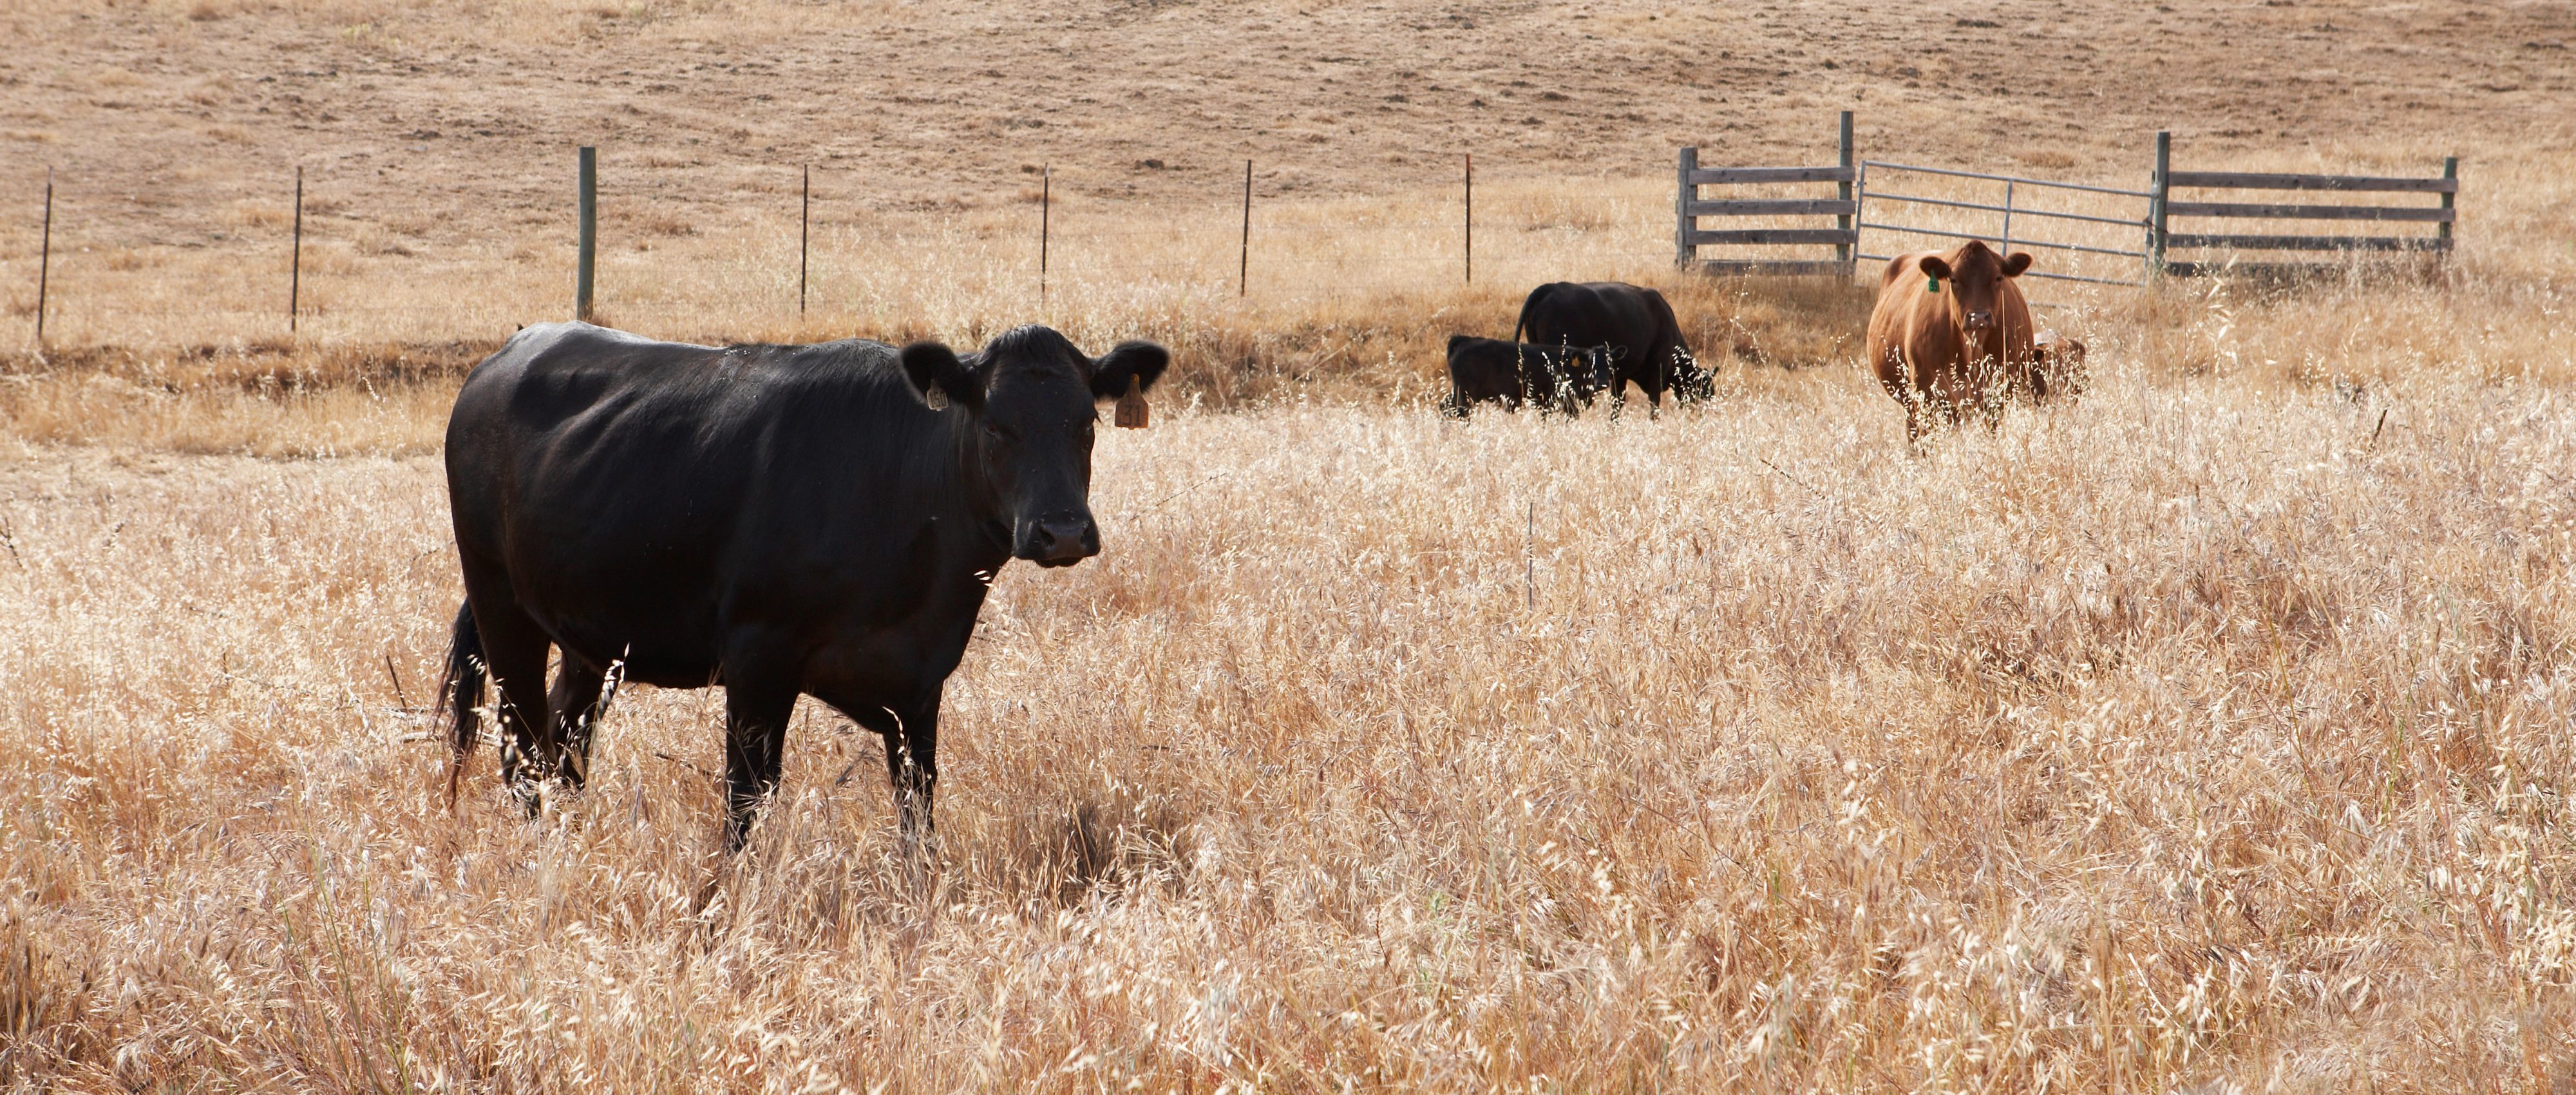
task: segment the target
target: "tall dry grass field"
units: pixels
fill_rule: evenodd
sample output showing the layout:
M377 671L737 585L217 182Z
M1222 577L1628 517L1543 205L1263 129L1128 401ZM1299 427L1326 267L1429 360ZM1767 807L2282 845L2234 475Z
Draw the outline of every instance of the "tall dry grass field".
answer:
M1999 5L1985 16L1803 1L1742 13L1620 0L1553 6L868 4L35 3L1 14L0 119L0 182L31 212L45 161L63 165L47 346L33 346L33 218L0 221L0 1088L17 1091L2526 1091L2576 1090L2576 319L2568 299L2576 194L2563 5ZM939 842L919 861L898 854L876 740L819 707L798 712L784 789L740 858L719 853L720 694L629 689L605 721L588 790L524 818L479 755L455 804L427 710L459 590L437 447L458 377L513 327L570 310L570 146L603 146L603 318L653 336L695 339L983 338L1040 319L1093 348L1144 335L1176 351L1152 430L1103 434L1093 482L1106 553L1072 571L1005 570L949 693ZM2087 397L1906 445L1897 408L1857 370L1866 290L1684 279L1670 269L1670 147L1699 142L1711 164L1823 162L1837 107L1860 110L1865 155L2137 188L2151 131L2175 128L2183 168L2426 174L2463 155L2460 251L2430 276L2035 289L2043 323L2092 344ZM1663 287L1721 387L1714 403L1659 415L1439 418L1441 340L1504 333L1530 283L1614 276ZM303 316L284 331L288 156L309 168ZM812 308L794 310L796 164L817 164ZM1476 283L1464 280L1458 154L1478 152ZM1240 160L1257 161L1249 284L1238 283ZM1035 245L1044 164L1054 169L1045 295ZM1991 223L1939 207L1906 223L1981 232Z
M799 714L785 790L740 860L717 852L717 696L634 689L605 724L590 789L529 822L508 807L483 759L453 810L423 715L457 585L435 458L436 401L276 396L270 433L381 429L380 456L192 456L101 419L85 444L19 443L1 479L0 628L14 654L0 670L0 1024L8 1083L46 1088L1050 1090L2554 1090L2576 1069L2576 847L2571 847L2576 402L2545 360L2568 323L2494 334L2442 288L2363 288L2266 303L2210 290L2152 298L2104 325L2089 398L1906 449L1892 405L1849 370L1730 369L1714 405L1659 417L1441 420L1421 401L1163 413L1152 430L1103 438L1095 494L1108 552L1074 571L1006 570L950 693L941 845L925 865L898 859L875 741L818 709ZM2309 379L2277 359L2328 339L2321 315L2378 331L2385 353Z

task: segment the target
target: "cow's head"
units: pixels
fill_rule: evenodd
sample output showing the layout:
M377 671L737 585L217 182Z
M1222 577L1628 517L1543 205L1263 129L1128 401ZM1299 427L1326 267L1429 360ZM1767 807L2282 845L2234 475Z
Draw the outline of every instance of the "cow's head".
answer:
M2086 382L2085 367L2086 345L2080 340L2051 336L2034 343L2030 385L2034 398L2042 401L2055 397L2072 397L2083 389Z
M973 427L963 441L971 479L986 490L997 520L1009 524L1012 556L1050 567L1071 565L1099 552L1099 535L1087 498L1098 401L1149 388L1169 365L1163 347L1143 341L1123 342L1098 359L1090 358L1054 329L1030 324L996 337L980 352L960 358L938 342L919 342L904 347L900 356L907 378L927 403L935 393L964 414Z
M1936 290L1948 297L1947 306L1959 328L1975 337L1997 328L2004 281L2021 275L2030 265L2033 257L2024 251L2001 257L1981 241L1971 241L1945 255L1925 255L1918 264Z
M1714 398L1715 388L1713 372L1699 364L1685 345L1677 345L1673 352L1674 358L1670 386L1678 402L1687 404Z

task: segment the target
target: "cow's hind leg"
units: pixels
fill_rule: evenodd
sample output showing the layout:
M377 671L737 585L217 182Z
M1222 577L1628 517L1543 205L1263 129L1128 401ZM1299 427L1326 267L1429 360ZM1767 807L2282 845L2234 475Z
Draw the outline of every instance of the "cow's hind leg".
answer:
M576 791L584 785L592 735L598 719L603 713L604 674L568 654L559 667L548 698L549 719L546 733L539 743L552 773Z
M539 806L535 783L550 774L551 758L538 731L548 720L545 672L550 639L511 601L502 597L472 597L469 589L469 599L497 697L502 780L534 815Z

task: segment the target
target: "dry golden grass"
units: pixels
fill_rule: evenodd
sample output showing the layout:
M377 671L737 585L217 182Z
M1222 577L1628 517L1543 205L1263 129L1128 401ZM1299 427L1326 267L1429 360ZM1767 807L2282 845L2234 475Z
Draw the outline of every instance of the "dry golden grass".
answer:
M1153 430L1103 440L1096 495L1109 552L1075 572L1006 571L950 694L942 850L924 871L896 860L875 744L819 710L799 717L785 794L740 862L718 857L714 695L637 689L610 716L590 791L531 824L510 813L484 762L454 813L420 715L457 588L434 458L259 461L95 447L26 449L6 470L0 685L0 831L8 1082L84 1091L151 1085L320 1089L1213 1089L2516 1090L2561 1083L2576 1060L2570 818L2576 410L2559 384L2449 370L2343 391L2252 371L2189 374L2109 352L2087 402L1905 450L1884 398L1841 369L1733 385L1712 407L1660 418L1443 422L1426 406L1164 413Z
M2565 1091L2576 1086L2576 603L2576 320L2566 301L2576 205L2563 6L2005 8L1975 22L1893 5L1458 7L1277 3L1011 12L985 4L33 2L0 11L0 99L1 183L34 198L41 156L65 164L48 348L32 348L34 223L0 221L0 736L0 1090ZM459 593L436 450L457 377L513 327L570 310L569 145L604 145L602 318L660 338L983 337L1040 318L1093 347L1145 335L1177 351L1153 430L1103 436L1094 491L1107 553L1071 572L1005 571L949 694L941 845L926 864L898 859L876 743L818 707L799 711L784 792L741 859L717 853L718 694L633 689L606 720L588 792L521 819L482 760L453 811L423 709ZM1699 141L1712 163L1821 162L1835 107L1858 107L1866 156L2138 187L2159 124L2190 168L2426 174L2464 154L2460 255L2435 275L2126 290L2040 285L2041 321L2092 344L2090 396L1906 447L1895 407L1854 369L1865 292L1679 278L1670 269L1669 147ZM1721 398L1659 417L1439 419L1441 339L1504 332L1532 282L1623 277L1670 293ZM284 331L288 156L309 165L302 329ZM795 313L795 174L818 165L813 309ZM1456 153L1478 152L1476 284L1460 285ZM1235 287L1241 156L1259 162L1249 295ZM1039 298L1035 167L1056 166L1049 279ZM2020 49L2008 84L1979 67L2007 35Z

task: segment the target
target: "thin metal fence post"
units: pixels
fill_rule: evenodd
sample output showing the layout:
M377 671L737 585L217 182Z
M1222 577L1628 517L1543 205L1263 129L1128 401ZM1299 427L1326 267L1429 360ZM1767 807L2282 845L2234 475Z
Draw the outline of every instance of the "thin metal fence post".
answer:
M300 261L302 221L303 170L299 165L296 173L293 240L291 265L289 321L291 334L297 330L300 311Z
M46 179L40 261L39 296L37 304L35 337L39 351L43 349L49 285L50 251L50 231L54 198L54 169L49 165Z
M2010 246L2010 228L2015 190L2015 184L2012 180L2006 179L2006 191L2002 213L2002 227L2000 239L1999 253L2009 254Z
M576 319L587 323L593 316L596 227L596 150L594 146L580 146L578 153L578 247L576 293Z
M1464 160L1464 280L1466 284L1472 284L1473 264L1473 168L1472 153L1465 153Z
M798 312L800 321L805 317L807 310L809 278L810 238L810 165L803 165L800 201L799 307Z
M1248 296L1248 247L1251 210L1253 161L1247 158L1245 173L1241 248L1239 252L1239 297Z
M1049 255L1051 236L1051 164L1042 166L1041 227L1040 281L1041 307L1043 311L1047 300Z
M1855 196L1853 179L1848 176L1854 165L1854 116L1851 110L1843 110L1839 116L1839 164L1847 176L1838 182L1838 199L1846 202L1853 201ZM1853 241L1836 245L1836 257L1844 266L1844 277L1850 278L1856 249ZM1837 230L1851 232L1856 216L1837 216ZM1856 235L1848 238L1856 242Z
M2162 278L2166 270L2167 212L2169 189L2171 139L2169 131L2159 131L2156 140L2156 160L2151 188L2147 273L2150 279Z
M1697 146L1686 146L1679 149L1678 164L1676 210L1676 268L1687 268L1695 257L1696 247L1692 240L1696 226L1695 219L1690 212L1690 205L1696 198L1696 187L1693 180L1697 167Z
M1845 273L1847 277L1857 277L1857 262L1862 254L1858 245L1858 233L1865 228L1866 178L1867 164L1863 163L1856 168L1852 189L1853 209L1852 262Z

